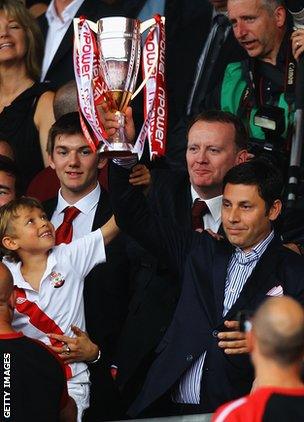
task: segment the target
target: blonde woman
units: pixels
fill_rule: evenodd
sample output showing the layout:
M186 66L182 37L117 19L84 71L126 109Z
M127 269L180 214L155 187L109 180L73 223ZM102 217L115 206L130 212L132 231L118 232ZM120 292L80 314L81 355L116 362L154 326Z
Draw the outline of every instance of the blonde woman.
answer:
M36 23L24 5L17 0L0 0L0 138L8 141L13 148L17 162L23 175L25 186L33 178L35 174L43 168L47 161L45 148L49 129L54 121L53 110L53 94L46 83L39 83L40 72L43 53L43 45L42 36Z

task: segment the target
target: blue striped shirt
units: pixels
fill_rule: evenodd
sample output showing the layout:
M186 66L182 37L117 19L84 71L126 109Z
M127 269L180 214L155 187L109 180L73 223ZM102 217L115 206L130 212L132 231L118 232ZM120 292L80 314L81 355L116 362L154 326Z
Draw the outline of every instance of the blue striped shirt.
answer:
M267 237L254 247L251 251L246 253L237 247L231 257L227 269L227 274L225 284L225 289L223 309L223 316L225 316L229 310L237 300L247 280L250 276L260 258L267 248L274 236L273 230ZM201 379L203 371L203 367L206 355L206 350L202 354L181 377L179 384L172 396L173 400L178 403L199 404L200 400Z

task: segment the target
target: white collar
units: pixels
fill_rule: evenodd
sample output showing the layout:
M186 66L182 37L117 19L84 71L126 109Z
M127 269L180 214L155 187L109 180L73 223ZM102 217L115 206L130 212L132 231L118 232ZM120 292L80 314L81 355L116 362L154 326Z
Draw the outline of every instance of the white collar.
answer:
M222 195L217 196L210 199L205 199L201 198L195 190L191 184L191 191L192 203L197 199L203 200L207 205L212 216L215 222L216 222L220 221L221 217L222 196Z
M52 21L60 19L63 23L65 23L73 19L75 16L78 10L84 1L85 0L73 0L63 11L61 15L62 16L58 16L55 6L55 0L52 0L46 11L46 17L49 23L49 25Z
M86 214L84 215L89 214L93 207L98 203L101 191L101 189L99 183L97 183L96 187L89 193L85 196L75 203L73 205L81 211L81 213ZM58 214L59 214L63 212L65 208L71 206L62 196L61 192L61 188L58 193L58 198L57 209L56 207Z

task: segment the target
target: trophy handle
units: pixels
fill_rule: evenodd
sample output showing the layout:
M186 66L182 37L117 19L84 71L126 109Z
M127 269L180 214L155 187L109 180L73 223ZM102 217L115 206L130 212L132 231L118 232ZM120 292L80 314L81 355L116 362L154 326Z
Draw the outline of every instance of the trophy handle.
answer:
M131 98L132 101L139 93L143 88L147 82L153 72L155 68L157 63L158 51L158 45L157 48L154 62L150 69L145 78L133 94ZM156 19L152 18L145 21L140 24L140 32L141 34L155 24L155 20ZM161 19L164 24L165 22L165 17L163 16L162 15Z
M140 32L141 34L147 30L148 29L155 24L155 20L156 19L152 18L140 23ZM161 18L163 25L165 22L165 18L163 15Z

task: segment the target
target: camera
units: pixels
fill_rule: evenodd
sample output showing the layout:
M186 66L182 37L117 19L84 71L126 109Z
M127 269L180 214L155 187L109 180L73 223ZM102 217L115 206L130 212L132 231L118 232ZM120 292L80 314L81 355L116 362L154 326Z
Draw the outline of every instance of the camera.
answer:
M284 109L276 106L265 105L259 108L255 114L254 119L254 124L262 128L265 134L265 141L263 149L270 151L282 148L283 141L282 136L285 130L285 116Z

